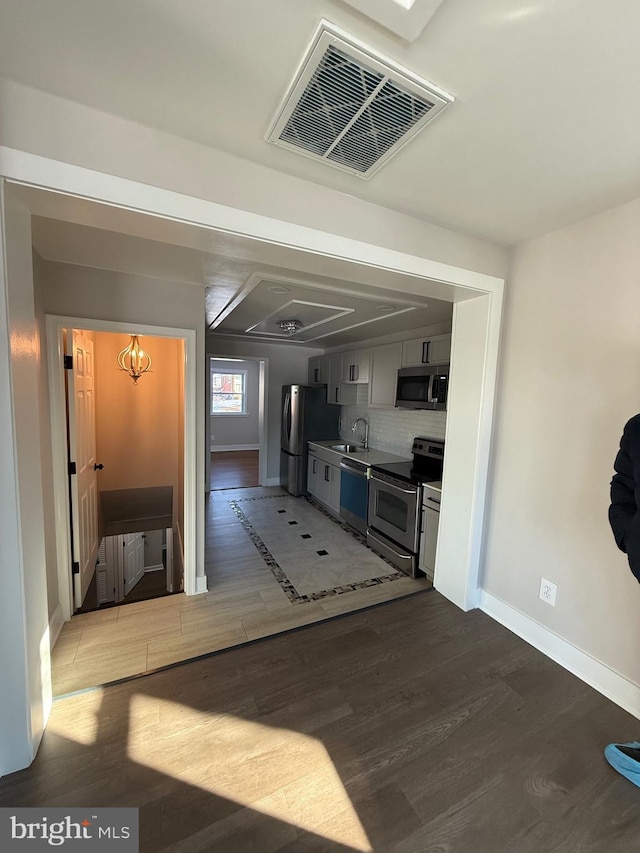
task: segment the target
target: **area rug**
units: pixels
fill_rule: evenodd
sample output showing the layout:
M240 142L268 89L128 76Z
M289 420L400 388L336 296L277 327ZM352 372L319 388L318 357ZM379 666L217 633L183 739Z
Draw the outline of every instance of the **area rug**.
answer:
M258 497L231 500L229 504L276 579L292 602L312 601L390 582L407 576L367 547L363 539L319 508L304 500L287 495Z

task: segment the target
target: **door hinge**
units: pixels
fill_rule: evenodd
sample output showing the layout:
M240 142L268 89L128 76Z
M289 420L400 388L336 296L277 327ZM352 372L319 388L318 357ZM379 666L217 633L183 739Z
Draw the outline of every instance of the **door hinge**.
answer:
M76 575L80 573L80 567L79 562L73 562L72 565L72 571L73 575Z
M77 472L76 466L76 462L69 462L68 465L68 474L71 475L75 475Z
M65 371L66 370L72 370L73 368L73 356L71 355L64 355L63 362Z

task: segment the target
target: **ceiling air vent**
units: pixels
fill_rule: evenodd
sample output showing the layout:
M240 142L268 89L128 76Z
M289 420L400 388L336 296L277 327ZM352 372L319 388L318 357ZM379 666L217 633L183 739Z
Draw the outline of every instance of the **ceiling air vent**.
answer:
M267 137L272 142L367 179L451 101L453 97L409 71L398 66L323 22L295 78Z

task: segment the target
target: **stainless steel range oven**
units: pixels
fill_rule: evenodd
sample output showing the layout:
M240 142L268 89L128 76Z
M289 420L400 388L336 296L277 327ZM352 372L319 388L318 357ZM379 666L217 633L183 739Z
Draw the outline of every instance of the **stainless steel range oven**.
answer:
M420 545L420 531L422 484L429 481L440 485L445 445L442 441L417 437L413 445L413 462L373 465L370 472L369 489L367 541L371 548L385 557L400 570L413 577L418 575L418 556Z
M415 573L415 555L419 548L420 486L403 481L381 472L372 470L369 483L368 523L369 527L367 535L369 543L374 550L385 549L383 554L402 570L411 575ZM383 533L383 539L378 535Z

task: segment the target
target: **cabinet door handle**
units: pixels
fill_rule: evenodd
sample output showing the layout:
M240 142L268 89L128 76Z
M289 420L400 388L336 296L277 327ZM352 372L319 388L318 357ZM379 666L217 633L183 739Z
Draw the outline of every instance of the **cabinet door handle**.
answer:
M355 365L354 366L354 381L357 381L359 378L359 365L357 364Z
M335 388L335 402L338 403L338 394L339 388L337 385Z
M423 341L423 346L422 363L429 363L431 341Z
M315 474L317 473L317 459L314 458L313 461L312 469L312 473Z
M329 465L325 465L325 469L324 480L328 482L330 481L330 467Z
M315 368L314 371L314 381L315 383L319 383L319 375L320 371L319 368Z

